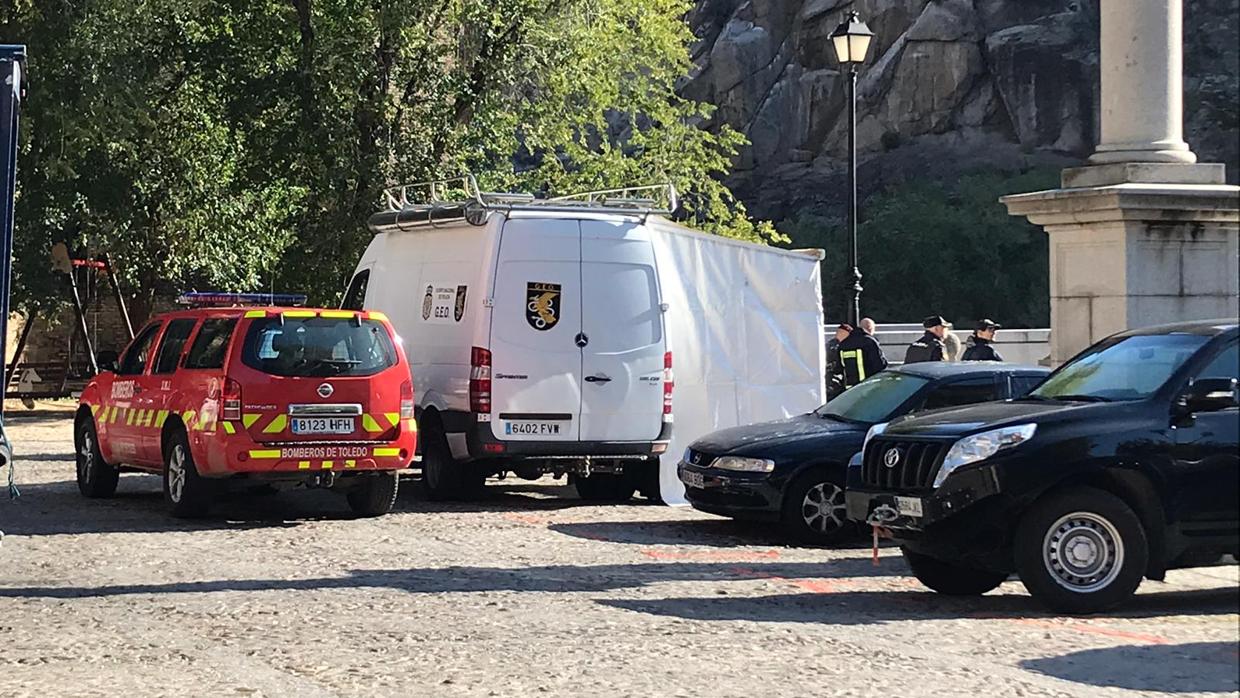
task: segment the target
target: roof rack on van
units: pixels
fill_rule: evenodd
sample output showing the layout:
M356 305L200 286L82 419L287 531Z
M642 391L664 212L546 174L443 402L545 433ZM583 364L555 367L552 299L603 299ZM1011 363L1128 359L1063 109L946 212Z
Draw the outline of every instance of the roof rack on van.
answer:
M677 192L671 183L582 192L553 198L540 199L531 194L514 192L481 192L474 175L468 173L458 177L401 185L384 190L386 208L370 217L369 226L375 232L399 231L419 227L435 227L464 220L473 225L485 225L488 213L495 211L505 213L516 211L565 212L596 211L646 216L653 215L670 215L679 205Z

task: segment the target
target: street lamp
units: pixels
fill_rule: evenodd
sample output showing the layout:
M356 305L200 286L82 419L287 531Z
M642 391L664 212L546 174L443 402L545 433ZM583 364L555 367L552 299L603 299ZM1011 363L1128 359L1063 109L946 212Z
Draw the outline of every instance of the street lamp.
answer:
M858 263L857 238L857 165L856 142L856 89L858 69L865 59L874 34L855 12L851 12L845 20L830 35L837 59L848 75L849 125L848 136L850 197L848 215L850 242L850 258L852 269L851 300L848 310L849 320L855 328L860 319L861 274Z

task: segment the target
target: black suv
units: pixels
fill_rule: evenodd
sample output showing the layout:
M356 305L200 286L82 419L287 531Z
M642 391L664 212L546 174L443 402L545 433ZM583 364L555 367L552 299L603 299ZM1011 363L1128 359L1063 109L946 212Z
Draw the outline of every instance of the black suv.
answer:
M978 595L993 589L1015 571L1033 596L1055 610L1084 613L1108 608L1132 596L1144 577L1161 580L1168 569L1215 564L1240 555L1240 413L1237 390L1240 365L1236 319L1168 325L1121 333L1101 341L1068 362L1025 398L907 417L870 431L861 457L849 471L847 501L849 518L886 528L899 543L914 574L928 587L945 594Z

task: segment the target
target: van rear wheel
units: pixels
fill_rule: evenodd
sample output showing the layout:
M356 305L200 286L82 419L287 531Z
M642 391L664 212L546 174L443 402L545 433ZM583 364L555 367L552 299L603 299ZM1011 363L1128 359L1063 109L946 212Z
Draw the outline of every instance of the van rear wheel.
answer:
M188 439L183 431L176 431L165 447L165 465L163 475L164 497L172 515L179 518L197 518L207 515L213 493L213 483L199 475L190 450Z
M573 479L575 487L581 499L596 502L626 502L631 499L636 489L632 479L623 474L596 473L587 476L575 475Z
M422 482L427 498L433 501L446 501L463 499L477 495L485 484L485 473L468 463L458 463L452 458L445 434L437 428L429 428L423 435Z
M385 471L356 476L358 481L347 491L346 498L351 510L358 515L370 517L385 515L391 511L397 498L399 486L399 477L397 471Z

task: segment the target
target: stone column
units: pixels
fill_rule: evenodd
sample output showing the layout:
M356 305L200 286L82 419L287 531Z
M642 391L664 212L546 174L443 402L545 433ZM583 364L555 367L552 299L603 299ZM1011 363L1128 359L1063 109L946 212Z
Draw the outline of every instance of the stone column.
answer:
M1058 365L1095 341L1122 330L1179 321L1236 317L1240 310L1240 188L1226 184L1223 164L1200 164L1183 139L1182 58L1182 0L1101 0L1101 140L1088 166L1063 170L1061 189L1002 197L1009 211L1045 228L1050 240L1051 364Z
M1101 140L1089 162L1097 164L1138 162L1194 163L1196 158L1183 138L1182 0L1100 0L1101 22L1100 63L1101 81Z

